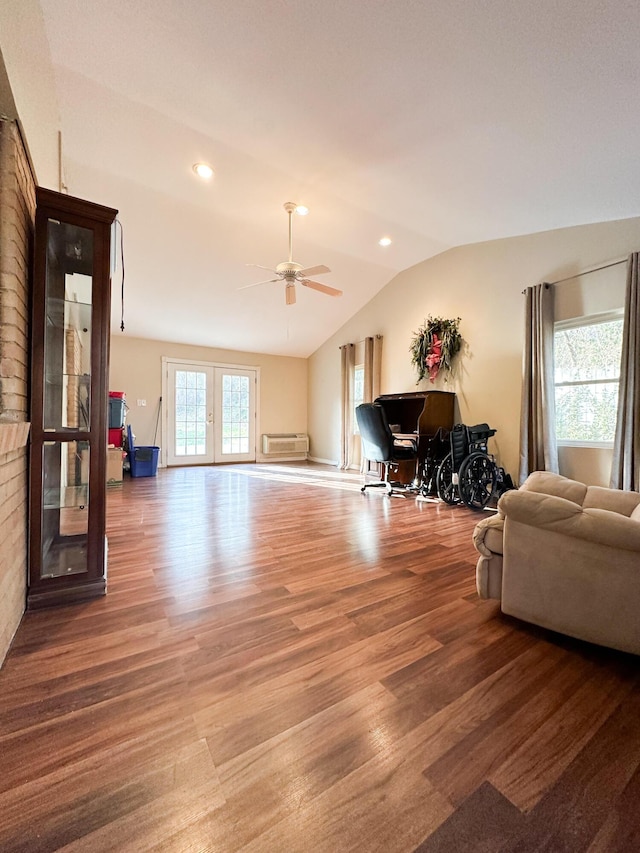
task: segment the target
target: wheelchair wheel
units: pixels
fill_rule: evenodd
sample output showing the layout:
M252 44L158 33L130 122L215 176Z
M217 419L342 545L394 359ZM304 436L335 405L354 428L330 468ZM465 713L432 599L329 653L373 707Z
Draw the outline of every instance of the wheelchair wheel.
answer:
M489 455L479 451L471 454L465 459L460 468L459 475L458 489L460 498L470 508L480 510L487 506L495 490L497 479L497 468L495 463Z
M456 482L458 477L454 477L453 466L453 457L450 451L445 457L439 465L436 477L436 486L438 497L446 503L452 505L458 503L460 499L457 484L453 482L455 478Z

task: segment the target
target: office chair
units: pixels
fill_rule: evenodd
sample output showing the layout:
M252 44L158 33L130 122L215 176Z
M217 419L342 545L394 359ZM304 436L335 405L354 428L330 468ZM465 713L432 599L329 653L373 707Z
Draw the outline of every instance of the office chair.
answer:
M387 495L402 495L402 491L395 490L389 479L389 473L392 468L397 469L399 461L410 460L416 460L418 454L417 439L401 439L402 443L395 439L387 421L384 410L380 405L369 403L359 405L356 409L356 417L362 441L363 451L363 456L367 459L384 465L384 479L379 482L366 483L361 487L362 492L371 487L382 487L386 489Z

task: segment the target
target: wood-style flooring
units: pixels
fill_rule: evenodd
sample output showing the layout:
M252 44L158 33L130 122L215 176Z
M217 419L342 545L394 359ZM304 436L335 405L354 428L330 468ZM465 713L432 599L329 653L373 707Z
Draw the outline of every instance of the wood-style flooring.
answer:
M471 532L480 515L463 508L359 492L360 477L321 466L294 464L165 470L156 477L129 480L108 494L109 595L93 602L26 614L0 675L0 852L5 853L52 851L217 851L419 853L430 851L640 851L640 659L565 639L501 615L497 603L477 599Z

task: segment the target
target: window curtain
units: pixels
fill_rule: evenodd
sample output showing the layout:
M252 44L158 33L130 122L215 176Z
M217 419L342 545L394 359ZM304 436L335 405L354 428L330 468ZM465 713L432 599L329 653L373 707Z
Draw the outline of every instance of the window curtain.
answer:
M617 416L610 484L611 488L640 491L640 314L639 263L640 253L632 253L628 259L619 392Z
M347 344L340 347L341 357L341 415L340 456L339 469L348 469L351 463L354 427L353 422L353 384L355 361L355 344Z
M382 337L381 334L374 337L365 337L364 369L364 389L363 402L367 403L371 403L380 395L381 373Z
M380 395L381 373L382 337L381 334L374 337L366 337L364 343L364 376L363 403L371 403ZM366 472L368 463L360 447L360 470L362 474Z
M520 431L520 484L533 471L540 470L558 473L558 458L555 427L555 401L553 345L554 337L554 290L552 285L545 283L525 289L525 343L523 361L523 376Z

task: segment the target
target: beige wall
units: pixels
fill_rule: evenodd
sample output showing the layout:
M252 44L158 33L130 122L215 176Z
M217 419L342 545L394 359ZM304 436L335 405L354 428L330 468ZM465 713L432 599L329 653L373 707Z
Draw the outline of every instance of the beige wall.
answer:
M504 468L516 478L518 471L518 446L523 336L523 288L541 281L554 281L627 254L640 246L640 218L575 227L460 247L431 258L397 275L381 292L309 358L309 427L312 457L337 463L339 452L340 345L373 334L383 334L382 393L397 393L416 389L439 388L457 392L458 418L465 423L487 422L499 431L490 444ZM462 318L461 331L466 343L454 376L447 386L440 377L434 386L425 380L416 387L416 377L410 362L409 348L412 334L429 314ZM624 265L603 273L595 273L576 282L559 285L559 307L564 317L623 307ZM607 464L602 462L602 454L593 451L572 452L564 456L572 470L591 482L602 482Z
M152 445L162 387L162 356L197 361L260 367L260 379L258 421L258 444L260 433L307 432L307 359L275 356L133 338L118 334L111 337L110 375L109 386L111 390L125 391L129 409L126 421L131 424L138 445ZM138 399L146 399L147 405L143 408L136 405ZM160 444L160 430L156 441Z

